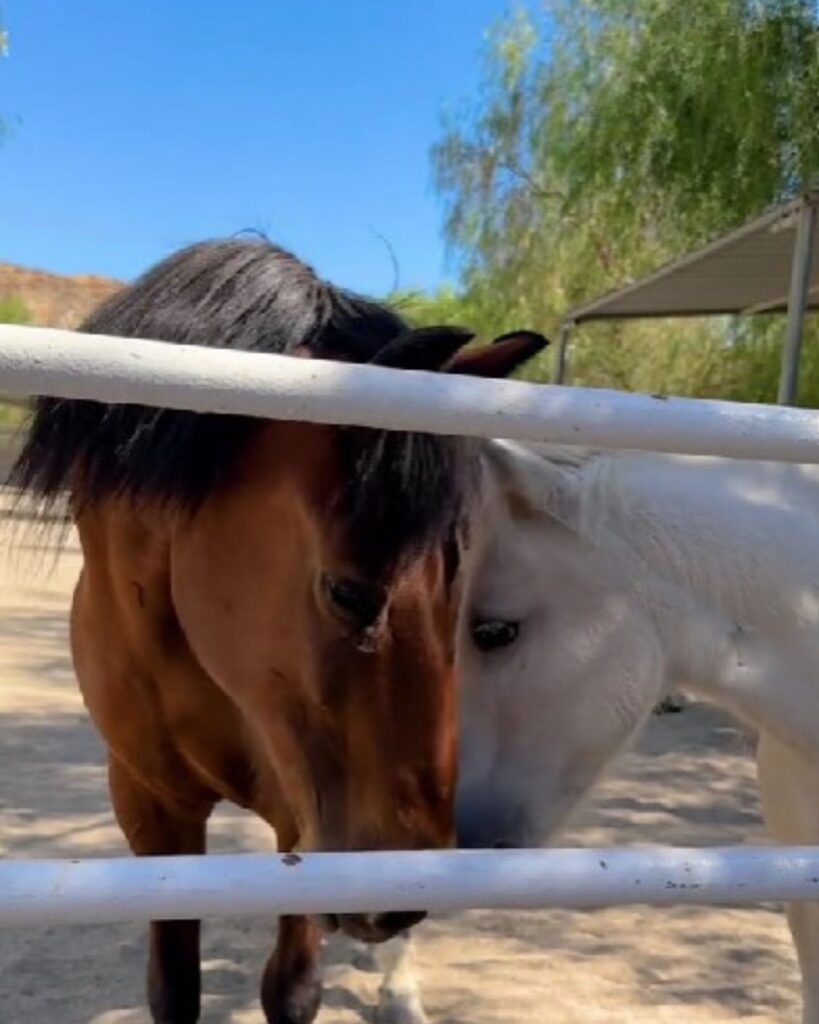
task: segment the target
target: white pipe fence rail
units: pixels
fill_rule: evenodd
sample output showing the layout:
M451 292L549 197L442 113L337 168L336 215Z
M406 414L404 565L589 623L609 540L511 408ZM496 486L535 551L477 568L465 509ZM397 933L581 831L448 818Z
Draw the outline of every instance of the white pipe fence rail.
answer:
M819 413L779 407L678 399L410 372L293 358L3 325L0 329L0 393L16 397L44 395L273 418L606 447L819 464ZM0 861L0 926L189 918L239 914L336 913L483 908L584 907L624 904L723 903L819 899L819 848L736 848L702 850L662 849L402 852L257 856L253 855L72 861Z
M289 855L236 855L0 862L0 927L203 918L216 916L378 912L420 910L582 908L635 904L738 904L819 898L819 848L740 848L704 849L580 849L354 853Z
M80 334L69 331L0 325L0 391L12 396L48 395L272 418L582 445L819 464L819 412L770 406L647 396L610 391L451 376L254 353Z

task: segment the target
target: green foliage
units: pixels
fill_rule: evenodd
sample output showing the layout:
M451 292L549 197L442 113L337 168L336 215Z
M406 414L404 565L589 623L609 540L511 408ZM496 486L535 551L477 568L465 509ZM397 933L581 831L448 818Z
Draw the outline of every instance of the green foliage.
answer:
M463 326L478 330L482 321L480 310L472 302L469 296L445 285L433 294L416 291L397 291L388 296L386 300L407 322L414 326Z
M819 13L813 0L551 0L536 17L518 11L501 22L490 35L483 86L475 108L450 116L433 155L437 185L446 205L446 236L460 264L463 306L485 333L525 325L554 333L562 314L582 301L636 277L796 193L819 172ZM776 318L726 329L724 320L593 325L578 332L570 364L573 382L652 391L772 400L776 390L782 321ZM819 402L814 332L806 341L803 401ZM548 375L548 356L533 371L540 377Z
M0 402L0 428L7 427L17 427L25 420L26 407L16 403L4 402Z
M0 323L11 324L28 324L30 321L30 316L27 308L22 300L18 297L13 295L0 297Z
M738 321L728 327L721 321L698 321L685 324L660 320L642 323L590 326L579 333L571 349L572 379L576 384L645 392L758 402L776 402L784 327L783 318L771 316L749 321ZM819 408L819 336L814 324L806 333L802 362L801 404Z
M0 323L13 324L28 324L30 317L24 303L16 296L0 297ZM16 425L23 420L26 408L20 404L0 401L0 427L12 425Z
M444 287L432 295L419 291L397 291L390 294L386 300L407 322L414 326L435 325L459 325L463 323L467 303L464 297L451 288Z

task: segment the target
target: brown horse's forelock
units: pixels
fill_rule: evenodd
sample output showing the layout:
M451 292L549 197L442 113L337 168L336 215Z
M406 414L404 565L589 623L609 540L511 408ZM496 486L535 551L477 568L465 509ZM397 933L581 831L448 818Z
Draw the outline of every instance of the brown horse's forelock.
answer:
M388 307L330 286L294 256L263 240L234 239L196 244L173 255L105 303L80 326L85 332L252 351L287 353L305 349L316 357L365 363L407 327ZM45 512L64 495L78 508L112 496L176 504L193 511L227 477L261 423L250 418L39 397L21 454L9 480ZM349 523L357 557L373 572L384 573L445 538L457 527L478 470L475 444L447 437L347 428L340 433L347 482L338 497L337 510Z
M343 442L351 471L339 498L339 512L350 525L355 558L365 571L377 577L387 576L432 546L451 542L454 534L460 530L476 487L479 463L476 443L458 438L360 429L345 430Z

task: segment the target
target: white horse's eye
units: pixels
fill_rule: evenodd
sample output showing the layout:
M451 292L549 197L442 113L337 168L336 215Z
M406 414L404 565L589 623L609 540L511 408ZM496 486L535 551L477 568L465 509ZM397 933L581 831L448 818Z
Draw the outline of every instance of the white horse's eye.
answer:
M499 619L479 619L473 621L470 628L470 634L476 647L483 652L487 652L510 646L518 639L521 623Z

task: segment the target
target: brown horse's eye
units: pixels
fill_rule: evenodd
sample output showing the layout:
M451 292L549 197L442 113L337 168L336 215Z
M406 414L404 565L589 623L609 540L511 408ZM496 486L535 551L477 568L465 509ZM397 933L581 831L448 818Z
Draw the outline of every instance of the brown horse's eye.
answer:
M334 611L352 625L359 629L364 629L373 625L377 620L385 604L386 596L383 588L347 578L339 578L324 574L323 581L323 589Z
M474 620L470 628L470 634L475 645L481 652L488 652L510 646L517 640L520 630L520 626L518 622L499 619Z

